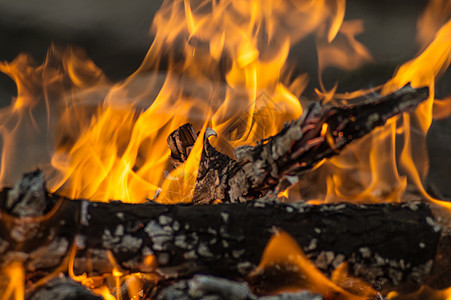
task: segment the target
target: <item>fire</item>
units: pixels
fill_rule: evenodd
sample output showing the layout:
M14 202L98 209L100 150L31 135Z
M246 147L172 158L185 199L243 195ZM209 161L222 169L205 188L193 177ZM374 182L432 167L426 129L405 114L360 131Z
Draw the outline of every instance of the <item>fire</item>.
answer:
M342 265L337 268L332 276L334 282L329 279L315 267L313 263L309 260L293 238L288 234L282 231L278 231L272 237L265 248L259 266L254 270L250 276L257 278L272 268L279 269L286 269L290 274L295 279L291 279L288 285L277 286L278 291L295 290L300 290L305 289L315 293L321 294L327 299L347 299L351 300L364 299L369 299L376 296L376 292L365 283L361 281L350 284L351 281L347 275L346 269L346 265ZM352 288L352 291L345 290L342 286L347 286L348 290ZM281 278L285 275L278 274ZM292 273L298 274L296 276L291 274Z
M17 94L10 106L0 110L0 132L2 140L0 179L3 185L10 185L25 171L38 166L44 169L52 191L73 198L84 198L100 201L120 200L131 203L141 203L151 199L166 203L190 203L196 182L197 172L208 126L218 133L210 142L220 150L231 155L236 146L254 143L279 132L285 122L301 117L303 110L300 100L309 80L307 73L293 77L289 56L291 47L309 35L315 35L320 77L324 69L331 66L351 70L373 61L371 53L356 37L364 30L363 20L345 20L345 0L308 0L290 1L174 0L165 2L155 17L152 27L154 41L138 70L123 82L111 83L99 68L79 49L50 49L44 64L36 65L29 56L21 54L13 61L0 63L0 71L11 77L17 85ZM338 82L331 90L326 90L320 79L318 95L323 101L343 100L373 92L385 94L396 90L408 83L415 87L430 86L431 98L413 113L391 121L383 128L347 149L342 155L324 163L315 170L326 191L314 199L316 203L345 201L370 202L400 201L409 183L414 183L423 195L433 201L442 204L428 195L422 183L427 171L424 139L433 119L445 118L451 114L451 98L436 100L434 95L435 79L450 66L451 58L451 26L449 1L432 0L419 20L418 41L422 50L416 58L402 65L384 86L337 95ZM358 280L350 280L358 287L357 291L345 284L350 282L345 266L337 269L330 281L314 267L299 247L287 234L279 232L269 243L255 275L271 265L288 264L294 267L303 280L296 282L295 289L303 288L344 299L365 299L376 292ZM174 129L188 122L201 131L186 163L174 170L168 159L167 137ZM11 278L5 298L23 299L24 274L20 264L14 264L4 273ZM94 279L73 273L75 247L67 268L72 278L84 283L108 299L119 299L104 284L90 286ZM111 275L118 291L126 276L142 276L122 274L118 267ZM129 287L129 297L136 297L142 287L136 282ZM330 134L327 124L322 127L321 136L328 138ZM151 267L155 266L155 257L149 256L145 263ZM290 190L279 194L288 198L293 194Z
M29 129L29 122L34 131L44 135L43 140L55 141L39 151L44 157L28 165L39 165L46 170L51 190L72 198L84 198L106 201L117 199L135 204L151 199L177 175L165 179L165 171L171 168L167 158L169 153L165 141L170 131L189 121L199 128L209 126L218 133L218 139L211 142L230 154L232 149L240 145L249 144L277 133L285 122L300 117L302 108L298 99L308 79L305 74L289 81L290 70L286 63L291 45L313 32L331 41L340 33L346 2L342 0L292 2L288 1L210 1L175 1L165 2L155 17L152 29L156 37L140 68L125 81L117 84L110 83L96 66L78 50L62 51L51 49L43 66L33 67L25 56L20 56L12 63L3 63L1 70L15 79L18 87L18 97L10 108L4 109L3 114L8 118L3 127L4 150L1 177L3 183L10 183L19 176L13 171L20 169L14 156L20 129ZM47 116L46 120L34 120L37 106ZM192 186L194 182L186 183L177 182L179 186ZM186 197L182 197L183 203L190 200ZM163 67L163 59L169 63Z
M2 278L2 282L8 282L7 287L0 290L2 292L1 299L4 300L14 299L15 300L20 300L24 299L25 291L24 285L25 277L24 271L21 262L14 262L4 268L0 273L8 278Z

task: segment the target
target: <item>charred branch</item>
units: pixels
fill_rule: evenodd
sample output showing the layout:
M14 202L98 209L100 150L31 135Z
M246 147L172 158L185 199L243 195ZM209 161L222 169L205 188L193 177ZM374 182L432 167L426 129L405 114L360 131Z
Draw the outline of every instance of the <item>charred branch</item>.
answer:
M330 104L312 103L301 118L286 125L279 134L260 142L255 146L243 146L235 149L235 160L219 152L210 145L208 138L211 134L205 134L205 143L200 164L194 198L194 203L209 203L218 199L224 202L244 202L282 191L299 180L300 176L317 165L322 160L336 155L349 143L364 136L378 126L384 125L388 119L401 113L409 111L416 107L419 103L428 97L428 88L414 89L408 85L396 92L382 97L350 100L339 106L334 106ZM185 161L197 137L196 133L190 124L186 124L175 131L168 138L168 143L172 153L171 156L176 165Z
M47 207L51 209L45 216L41 215L22 217L8 208L8 197L14 190L5 190L1 193L0 228L0 266L5 266L14 261L22 261L29 278L36 278L49 273L65 262L72 249L77 249L74 264L74 274L86 273L90 275L110 273L115 266L126 272L155 272L167 279L200 273L219 275L231 278L245 278L258 264L266 244L276 230L284 230L294 238L317 267L327 274L344 261L348 262L350 273L382 287L409 285L418 285L430 276L440 235L440 228L435 222L427 205L423 203L359 205L345 204L315 205L290 205L277 202L256 201L215 205L199 205L195 206L148 204L128 204L120 202L102 203L83 200L70 200L43 192L35 195L44 195Z

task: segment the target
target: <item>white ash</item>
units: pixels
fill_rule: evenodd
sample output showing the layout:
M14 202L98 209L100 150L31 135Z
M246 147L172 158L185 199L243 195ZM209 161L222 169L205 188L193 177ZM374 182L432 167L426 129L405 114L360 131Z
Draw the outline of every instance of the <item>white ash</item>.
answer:
M229 246L229 242L228 244L227 240L223 240L221 241L222 243L223 248L228 248Z
M186 242L186 236L184 235L177 235L175 238L174 242L175 246L176 246L182 249L186 249L188 248L188 244Z
M435 221L435 220L430 217L426 217L426 222L434 228L432 229L436 232L438 232L442 229L441 228Z
M167 250L167 243L172 240L172 238L171 236L163 235L159 235L157 236L153 236L151 237L153 244L152 246L154 250L161 251Z
M172 218L164 215L160 215L159 218L159 224L162 225L167 225L171 223L172 222Z
M122 236L124 233L124 226L120 224L120 225L117 226L115 231L115 235L118 236Z
M156 236L158 235L162 235L166 234L162 227L156 221L152 220L147 225L144 230L149 236L150 237Z
M181 227L179 222L178 221L174 221L172 224L172 228L175 232L176 231L180 230L180 226Z
M256 266L249 262L241 262L237 264L237 269L240 274L244 275L248 275Z
M369 258L371 255L371 250L367 247L361 247L359 250L359 251L362 255L363 258Z
M125 250L135 252L139 250L142 244L142 240L139 238L134 237L130 235L125 235L122 239L121 243L118 246L120 250Z
M108 229L105 229L104 233L102 236L102 245L107 248L113 248L115 244L119 243L120 239L120 237L114 236L111 233Z
M207 230L207 232L213 235L217 235L217 231L212 228L213 227L208 227Z
M317 239L312 239L309 244L305 249L305 250L310 251L315 250L317 246Z
M80 224L84 226L88 226L89 224L89 220L90 216L88 214L88 209L90 204L89 201L83 201L81 202L80 217Z
M220 212L220 215L224 223L227 223L229 219L229 214L224 212Z
M208 247L205 243L200 243L200 244L197 251L200 256L207 257L213 257L213 255L209 248Z

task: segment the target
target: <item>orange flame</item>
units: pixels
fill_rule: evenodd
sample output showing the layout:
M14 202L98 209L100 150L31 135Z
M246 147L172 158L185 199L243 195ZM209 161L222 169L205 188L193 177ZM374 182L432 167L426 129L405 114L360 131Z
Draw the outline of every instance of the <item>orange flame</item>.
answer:
M259 266L252 272L251 277L255 276L263 272L266 268L287 265L294 267L295 272L299 274L299 280L295 286L281 287L281 291L290 290L299 290L306 289L314 293L319 293L325 296L326 299L356 299L367 299L371 296L375 296L375 291L365 283L356 281L352 287L359 293L355 294L346 291L336 283L343 285L345 282L344 278L348 278L345 265L340 266L334 273L332 277L336 280L333 282L317 269L313 264L306 256L294 239L288 234L282 231L278 231L273 236L265 247Z
M320 74L327 66L350 70L372 61L371 52L355 38L363 31L363 22L359 20L345 20L345 0L308 0L290 1L174 0L165 2L155 17L152 27L155 38L140 68L123 82L114 84L78 49L61 51L51 47L44 63L37 67L27 55L20 55L10 63L0 63L0 71L11 77L17 85L17 97L12 100L11 106L0 110L0 132L2 140L0 179L2 184L11 184L25 171L38 166L44 169L52 190L73 198L86 198L101 201L120 200L137 204L153 198L161 191L157 200L166 203L191 202L206 128L211 127L219 136L210 142L229 155L236 146L250 144L279 132L284 122L300 117L303 111L299 99L309 78L305 73L292 80L288 60L291 46L311 34L316 34ZM414 87L429 86L431 97L412 114L389 121L386 127L377 130L316 170L326 184L327 193L315 203L340 201L367 202L400 201L410 180L425 197L447 207L451 212L451 206L429 196L422 185L427 169L424 137L433 119L447 117L451 112L450 97L440 101L434 100L435 79L451 64L451 7L447 0L432 0L418 21L419 31L417 39L423 50L417 57L401 66L393 77L381 89L382 94L390 93L410 82ZM344 287L344 278L349 278L344 266L334 273L332 281L323 276L308 260L293 240L284 233L279 233L269 243L258 271L272 264L288 263L309 276L297 286L328 294L332 293L357 299L373 292L362 283L355 283L363 290L355 295ZM186 163L173 171L168 160L169 152L165 140L171 131L190 121L201 133ZM11 269L12 284L8 286L6 298L23 296L23 271L21 266L14 264ZM320 81L322 91L316 90L324 101L378 92L379 88L342 95L335 94L338 83L328 92ZM73 278L87 285L91 278L73 273L75 247L70 258L68 271ZM108 299L115 298L104 286L92 288ZM126 277L117 268L115 274L116 286ZM152 255L144 262L151 268L156 264ZM325 124L321 131L321 136L329 137L329 130ZM128 292L136 297L138 286ZM293 194L286 191L280 194L287 197Z
M451 21L447 21L437 33L435 38L426 49L415 58L401 66L396 72L393 78L382 87L382 95L395 91L410 82L414 87L429 86L431 92L429 100L420 105L412 115L405 114L401 120L390 120L384 128L377 129L370 135L350 146L339 156L327 162L322 170L325 171L327 186L326 202L346 201L359 202L377 202L400 201L406 189L408 181L413 183L426 198L433 200L423 188L422 183L427 173L427 155L425 147L425 137L433 118L433 106L441 108L441 113L446 116L450 106L445 106L448 101L441 101L434 103L434 83L436 78L449 67L451 60ZM335 95L337 97L348 98L356 96L356 92L349 95ZM333 95L323 95L327 99L332 98Z
M25 56L20 56L11 64L5 63L0 66L0 70L15 79L18 87L18 96L11 107L2 112L6 120L2 126L4 144L1 177L4 183L11 182L30 166L36 167L36 161L44 168L52 190L73 198L84 198L106 201L114 199L135 203L154 198L157 191L170 186L164 176L171 169L165 140L169 133L186 122L194 123L195 127L211 126L220 137L211 142L230 154L236 146L251 143L277 133L285 121L300 117L302 110L298 97L305 87L308 78L304 75L288 81L290 71L286 64L290 46L311 33L325 34L331 42L339 32L344 18L345 0L304 1L223 1L177 0L165 2L155 17L152 27L155 34L155 39L140 68L124 82L112 86L98 68L78 50L58 51L52 48L43 66L33 67ZM49 143L46 148L30 149L34 162L25 161L27 167L18 166L16 156L17 138L23 131L34 134L30 139L23 135L27 141L40 140L55 140L56 144ZM47 116L44 121L34 119L39 113L35 106ZM27 131L31 122L35 131ZM179 201L189 201L186 196ZM45 137L39 136L34 132L42 133ZM37 161L36 154L43 157Z
M2 291L1 300L8 300L12 299L17 300L23 300L25 295L24 283L25 281L25 274L23 268L22 263L18 262L14 262L6 266L5 266L1 273L6 275L8 278L8 283L6 289Z

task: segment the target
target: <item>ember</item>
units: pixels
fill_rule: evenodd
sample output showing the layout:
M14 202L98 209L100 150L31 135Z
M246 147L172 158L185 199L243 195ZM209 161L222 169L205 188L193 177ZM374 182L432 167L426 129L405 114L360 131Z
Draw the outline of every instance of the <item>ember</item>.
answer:
M37 66L29 55L21 54L12 61L0 63L0 71L15 80L18 95L0 111L1 144L0 243L0 299L264 299L448 299L451 295L451 204L423 185L428 170L425 140L433 121L451 117L451 95L436 95L436 81L451 64L451 7L446 0L431 0L419 18L417 41L422 49L416 57L398 67L392 78L380 85L345 93L337 92L340 81L331 88L323 80L326 69L333 67L349 72L376 61L357 36L364 31L364 21L346 19L346 0L307 1L165 0L152 23L154 39L140 67L124 81L112 82L81 49L51 47L43 64ZM289 54L293 47L313 36L316 42L319 80L314 96L308 93L309 75L296 73Z

